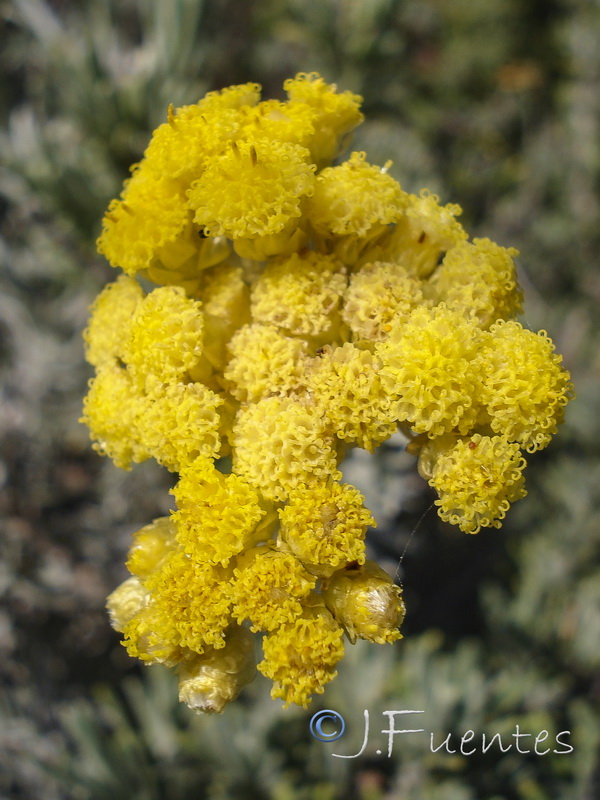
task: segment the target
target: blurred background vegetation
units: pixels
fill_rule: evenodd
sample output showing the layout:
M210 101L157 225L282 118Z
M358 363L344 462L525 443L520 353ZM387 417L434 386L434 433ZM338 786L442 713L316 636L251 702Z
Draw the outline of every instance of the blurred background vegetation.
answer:
M600 796L600 200L600 5L597 0L289 0L0 0L0 116L0 515L2 522L0 573L0 797L91 800L209 798L449 800L594 800ZM106 621L104 597L126 576L122 564L130 533L169 509L169 476L148 463L123 474L91 452L85 429L77 422L89 372L83 361L81 334L91 299L114 273L93 250L101 216L169 105L196 101L205 91L248 80L261 82L266 96L281 96L283 78L310 69L363 96L366 120L352 144L377 164L393 158L393 173L410 192L426 187L463 207L466 229L522 251L519 264L526 296L525 325L548 330L572 372L578 395L556 440L529 461L527 498L512 510L503 529L468 537L441 524L430 506L433 499L400 447L390 442L374 458L358 451L346 470L365 492L379 524L371 543L373 554L393 571L399 561L408 609L404 640L393 647L350 647L338 678L307 712L281 709L260 678L219 718L198 718L177 704L174 677L159 668L143 669L128 659ZM440 742L446 734L512 732L571 731L572 754L477 753L468 756L431 753L424 737L398 737L391 760L375 734L385 726L382 709L424 709L423 726ZM319 708L334 708L346 717L347 733L334 745L321 744L309 734L309 717ZM359 759L334 759L330 752L356 753L362 740L364 708L370 710L373 742Z

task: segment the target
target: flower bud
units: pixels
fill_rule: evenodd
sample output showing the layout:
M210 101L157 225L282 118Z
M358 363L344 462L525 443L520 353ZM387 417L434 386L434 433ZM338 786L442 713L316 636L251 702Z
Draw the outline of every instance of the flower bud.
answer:
M235 627L228 632L225 647L221 649L209 648L204 654L182 662L179 671L179 700L186 703L189 708L197 712L218 713L222 712L226 704L237 697L243 686L250 682L256 673L256 664L254 655L253 638L249 631L241 627Z
M143 580L157 568L167 554L176 546L175 537L175 526L171 517L161 517L137 531L134 535L134 540L129 552L126 564L129 571Z
M107 600L107 607L109 614L111 625L117 632L122 632L126 624L147 605L149 594L137 577L133 576L126 580L111 593Z
M343 626L350 641L354 643L358 637L377 643L393 642L403 637L398 629L405 615L405 607L402 600L400 587L396 586L387 573L373 562L367 561L366 565L339 571L334 574L328 582L324 592L325 603L336 620Z

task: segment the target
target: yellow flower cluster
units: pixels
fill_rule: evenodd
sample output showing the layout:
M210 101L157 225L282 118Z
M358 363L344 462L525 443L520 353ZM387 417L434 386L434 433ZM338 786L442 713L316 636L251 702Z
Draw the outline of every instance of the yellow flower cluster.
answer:
M135 533L126 563L131 576L107 600L111 619L131 656L178 669L181 700L197 711L221 711L258 670L273 681L273 696L304 706L335 676L345 637L387 644L399 639L404 610L401 592L387 573L366 557L365 536L374 521L358 489L341 482L340 461L352 445L372 451L402 426L421 473L438 493L439 516L469 533L500 526L510 504L524 495L524 454L548 445L573 389L546 333L529 331L514 319L523 304L514 264L516 252L485 239L470 239L457 219L461 209L428 193L410 194L383 168L369 163L361 151L334 165L351 130L361 122L360 99L310 72L284 82L288 100L260 100L260 87L250 83L210 93L194 105L169 110L121 193L108 207L97 248L124 273L95 300L84 336L87 358L96 370L84 402L84 417L96 449L124 469L151 457L179 476L172 491L177 508ZM264 659L256 665L254 644L261 636Z

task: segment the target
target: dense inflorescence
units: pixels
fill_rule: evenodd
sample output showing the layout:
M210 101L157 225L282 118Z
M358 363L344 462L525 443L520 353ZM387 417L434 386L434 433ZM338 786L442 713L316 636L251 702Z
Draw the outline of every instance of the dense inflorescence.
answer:
M340 463L349 447L376 448L401 426L421 472L438 494L439 516L468 533L500 525L511 503L524 496L523 453L545 448L561 420L573 388L546 332L530 332L514 319L523 305L515 270L516 251L482 239L470 240L457 219L461 210L424 191L418 196L405 192L384 167L369 164L361 151L332 166L352 130L362 121L359 97L328 84L313 72L286 81L287 101L261 100L257 84L245 84L210 93L196 104L168 112L119 197L109 204L98 249L123 274L97 297L85 335L87 359L97 369L84 402L84 417L96 449L124 469L151 457L179 476L173 491L177 509L135 533L127 563L131 575L107 600L112 621L132 657L178 668L181 699L197 711L220 711L255 674L254 634L261 634L264 656L257 669L274 681L273 696L304 706L335 676L345 637L383 643L399 640L404 607L399 586L365 555L365 535L374 522L357 488L341 482Z

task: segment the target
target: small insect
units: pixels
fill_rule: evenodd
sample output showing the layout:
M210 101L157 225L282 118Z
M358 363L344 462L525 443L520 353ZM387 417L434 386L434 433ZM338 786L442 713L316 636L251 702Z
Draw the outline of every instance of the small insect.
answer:
M468 443L468 447L472 450L473 450L477 448L477 443L475 442L471 441Z

